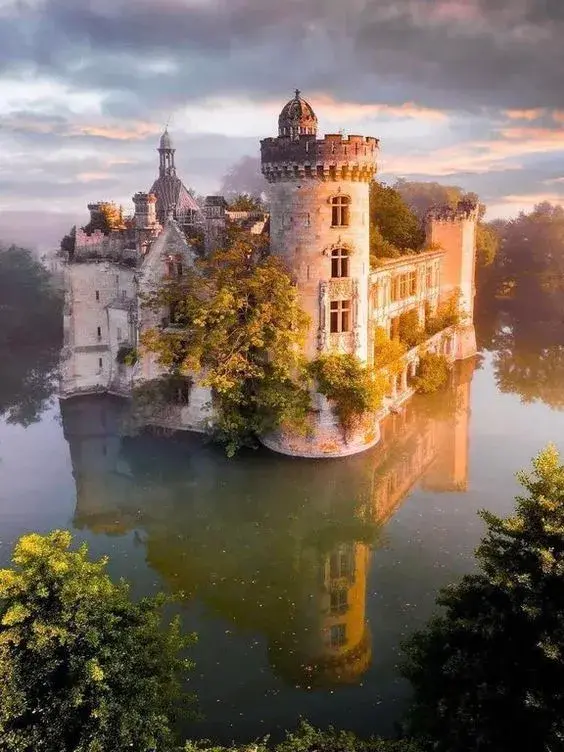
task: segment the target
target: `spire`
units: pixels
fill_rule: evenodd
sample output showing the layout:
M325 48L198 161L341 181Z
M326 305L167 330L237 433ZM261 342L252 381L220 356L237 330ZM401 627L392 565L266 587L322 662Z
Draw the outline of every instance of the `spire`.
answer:
M161 176L172 175L176 175L175 163L174 159L175 151L172 140L168 131L168 125L162 134L158 150L160 162L159 171Z

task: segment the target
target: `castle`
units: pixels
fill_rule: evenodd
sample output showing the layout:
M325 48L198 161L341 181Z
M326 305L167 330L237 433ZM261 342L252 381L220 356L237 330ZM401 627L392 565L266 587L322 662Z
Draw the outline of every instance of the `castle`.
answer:
M64 345L60 396L66 398L98 391L130 396L134 385L160 377L162 370L152 355L144 354L135 365L126 365L119 353L136 346L141 332L156 323L140 305L141 296L162 279L178 274L202 252L209 252L219 245L229 222L243 223L254 233L269 233L271 254L283 258L295 281L301 305L311 320L304 353L310 359L325 353L351 353L367 364L374 364L376 332L382 330L392 337L397 334L401 316L414 310L421 325L456 293L463 324L436 332L425 342L426 350L443 353L450 361L466 359L476 353L473 320L476 206L466 203L430 211L426 225L427 251L380 261L376 268L371 268L369 246L369 186L375 175L379 141L371 137L329 134L319 139L317 116L297 90L294 98L286 104L279 115L278 136L261 141L262 172L271 187L269 216L229 211L222 196L208 196L201 208L176 174L175 151L168 130L162 135L159 147L159 175L148 193L136 193L133 199L135 211L131 221L120 220L112 229L99 229L102 204L90 204L91 224L76 233L75 245L65 264ZM353 433L345 438L330 404L321 394L314 394L311 429L305 436L282 430L262 439L270 449L294 456L333 457L357 453L379 442L381 420L411 396L420 356L417 346L405 354L401 372L393 377L381 414L367 416ZM173 428L206 432L213 426L212 394L195 378L188 400L182 399L154 419ZM160 325L167 326L167 311L163 311Z

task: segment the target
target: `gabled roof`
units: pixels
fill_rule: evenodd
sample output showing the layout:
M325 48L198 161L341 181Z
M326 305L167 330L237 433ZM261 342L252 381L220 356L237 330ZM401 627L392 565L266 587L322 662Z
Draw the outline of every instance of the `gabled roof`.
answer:
M182 224L187 220L192 221L194 212L196 217L203 221L203 216L200 207L179 178L175 175L161 175L155 181L149 192L154 194L157 198L156 210L159 221L163 224L170 210L172 209L175 219Z

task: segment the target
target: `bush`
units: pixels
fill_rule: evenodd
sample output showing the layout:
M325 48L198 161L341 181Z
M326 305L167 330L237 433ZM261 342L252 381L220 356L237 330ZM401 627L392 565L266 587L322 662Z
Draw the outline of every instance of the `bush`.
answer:
M378 327L375 332L374 345L374 364L376 369L386 369L390 374L399 373L403 367L403 357L407 350L406 345L398 339L390 339L385 331L382 327Z
M418 311L413 309L400 315L399 320L399 339L410 349L423 342L428 336L424 328L420 325Z
M138 362L139 356L138 352L135 347L129 346L120 346L116 357L116 361L120 364L128 366L134 366Z
M419 370L415 382L415 387L417 392L426 394L434 392L445 386L448 380L450 372L450 366L445 356L440 354L432 353L425 353L420 357Z
M374 412L380 408L386 389L386 380L379 374L363 365L357 357L349 354L320 356L309 364L309 372L317 380L318 390L334 403L334 410L345 433L351 432L357 422L366 412Z
M352 732L336 730L332 727L325 731L317 729L303 720L295 732L287 732L285 739L277 745L269 745L268 740L234 747L210 746L192 742L187 743L181 752L269 752L334 752L422 752L414 741L407 739L397 740L390 740L375 738L364 740L358 737Z
M460 293L457 292L438 306L437 311L433 314L428 304L425 307L425 331L429 337L443 330L452 326L458 326L461 320L460 307Z
M23 536L14 549L12 569L0 570L0 748L6 752L23 752L34 750L45 752L107 752L128 749L167 748L173 741L172 727L178 714L187 711L181 702L181 682L189 665L179 654L192 640L181 636L178 619L163 624L164 597L146 598L137 603L132 602L125 582L114 584L106 573L106 559L90 562L85 544L76 551L69 550L72 538L69 532L55 531L45 536L34 534Z

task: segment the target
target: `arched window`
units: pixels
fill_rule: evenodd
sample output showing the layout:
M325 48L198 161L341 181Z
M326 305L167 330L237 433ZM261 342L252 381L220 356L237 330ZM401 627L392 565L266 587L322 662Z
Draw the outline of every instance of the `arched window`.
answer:
M333 197L331 200L332 210L332 226L335 227L348 226L350 219L350 205L351 201L350 197L341 195Z
M343 248L332 249L331 256L331 278L338 278L349 277L349 251Z

